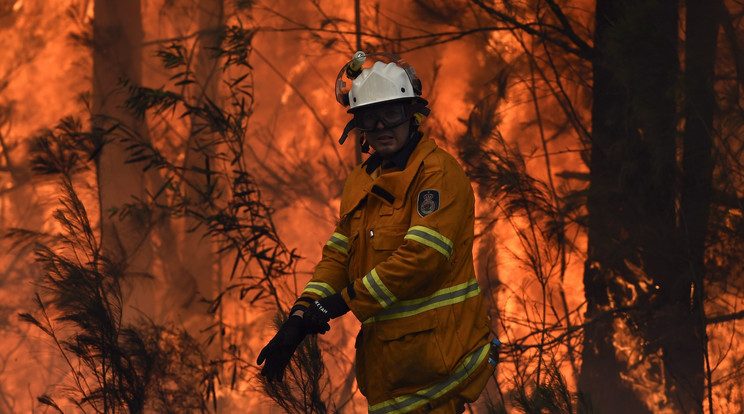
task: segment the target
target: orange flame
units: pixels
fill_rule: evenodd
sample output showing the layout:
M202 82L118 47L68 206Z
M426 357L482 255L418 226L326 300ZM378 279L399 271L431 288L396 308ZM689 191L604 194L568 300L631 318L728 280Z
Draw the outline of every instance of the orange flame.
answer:
M333 96L335 74L354 51L353 8L337 0L306 2L280 0L269 7L258 1L252 8L252 24L260 29L253 43L254 110L250 125L252 171L263 183L276 187L263 189L277 210L274 216L281 238L304 258L298 264L296 279L288 280L282 290L284 304L291 302L310 277L333 226L340 202L341 185L355 157L351 143L339 148L336 142L348 118ZM93 1L67 0L63 1L17 0L0 17L0 107L11 107L8 123L0 123L0 134L5 141L4 156L14 159L19 176L3 170L0 204L3 230L19 227L53 231L48 218L55 207L56 189L50 184L30 181L23 145L36 130L55 125L61 117L87 113L79 97L91 91L91 52L69 37L86 31L93 13ZM534 245L519 234L532 229L528 217L505 218L493 200L477 199L479 241L474 251L487 252L476 257L479 280L492 303L493 329L508 346L516 341L526 348L553 341L564 331L583 322L584 293L582 281L586 236L578 226L568 226L568 237L577 250L567 251L563 265L559 254L538 237ZM477 100L483 97L482 87L494 71L495 51L502 65L519 64L523 56L522 44L513 36L494 31L482 38L472 37L404 53L424 82L424 94L431 103L432 115L425 123L439 145L457 155L456 139L467 131L464 123ZM40 405L32 398L52 391L48 388L67 374L43 335L9 316L31 308L34 286L26 282L32 270L3 255L1 262L10 277L0 287L0 301L5 321L0 330L5 338L0 345L0 397L0 412L36 412ZM549 117L559 111L558 103L542 96L535 107L530 79L515 79L502 106L499 129L509 143L527 155L526 169L532 176L546 183L562 172L586 173L575 136L526 124L538 116ZM144 46L143 83L155 87L168 82L169 75L153 55L157 48L179 37L193 46L196 4L183 5L169 0L143 1ZM322 338L329 375L336 398L349 401L342 412L366 412L366 403L353 382L353 342L359 324L349 316L333 322L331 333ZM616 322L614 339L618 358L628 364L627 376L653 412L669 412L658 355L643 355L641 343L620 320ZM250 362L275 331L270 322L276 310L267 305L252 305L236 300L225 301L222 318L238 328L232 333L244 349L243 359ZM415 29L399 29L393 19L409 23L420 12L418 2L380 1L379 16L374 5L362 2L365 31L382 21L381 35L364 37L366 47L383 48L396 46L384 37L402 32L415 34L452 30L452 25L432 22ZM216 391L223 412L280 412L265 399L250 368L233 389L226 380ZM725 338L729 328L709 327L716 382L742 362L735 356L741 333ZM573 389L579 361L575 341L558 344L546 360L554 359ZM165 127L148 118L155 147L169 148L166 134L188 136L189 125L177 118ZM715 388L716 412L742 412L741 387ZM518 372L533 373L542 368L531 359L527 367L502 364L497 379L506 390ZM203 289L205 284L226 284L231 264L215 259L214 280L200 281L194 289ZM152 285L157 300L168 300L162 258L155 260L156 281ZM531 246L543 257L540 276L524 263ZM162 317L190 323L182 309L164 309ZM476 408L483 413L482 401L497 394L494 382ZM86 203L96 205L92 178ZM297 194L282 194L285 188L300 189ZM486 219L501 218L492 227ZM586 105L579 116L589 118ZM551 137L544 147L541 137ZM581 88L569 92L581 95Z

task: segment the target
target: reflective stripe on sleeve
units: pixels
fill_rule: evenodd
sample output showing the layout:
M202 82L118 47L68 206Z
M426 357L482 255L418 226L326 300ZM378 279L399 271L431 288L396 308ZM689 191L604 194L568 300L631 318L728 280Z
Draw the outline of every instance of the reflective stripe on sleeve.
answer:
M438 290L428 297L401 301L363 322L365 324L381 321L402 318L415 315L429 310L459 303L477 295L481 292L477 281L474 277L470 281Z
M322 298L332 295L336 293L335 289L330 285L326 283L322 282L314 282L312 281L307 284L302 293L301 296L303 296L307 293L312 293L318 295Z
M363 284L374 298L378 301L383 308L387 308L397 301L397 299L384 284L379 277L375 269L372 269L369 273L362 278Z
M490 344L486 344L467 356L450 377L443 381L413 393L400 396L368 407L370 414L394 414L410 412L442 396L467 379L475 370L487 357L489 353Z
M449 259L453 251L453 242L441 234L429 228L422 226L413 226L408 231L404 238L414 240L436 250L442 254L448 259Z
M326 244L326 245L331 247L339 251L345 255L348 255L348 238L340 233L335 232Z

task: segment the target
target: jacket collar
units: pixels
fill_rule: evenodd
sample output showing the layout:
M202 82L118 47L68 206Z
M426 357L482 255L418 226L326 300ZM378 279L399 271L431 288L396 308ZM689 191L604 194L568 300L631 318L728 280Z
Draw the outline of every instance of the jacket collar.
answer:
M342 198L341 213L342 217L351 212L368 194L380 198L383 202L396 208L400 208L405 202L407 190L418 172L425 157L437 149L436 143L424 135L413 149L403 170L387 172L374 179L366 172L367 168L364 163L357 166L351 173L346 186L351 187L347 197Z

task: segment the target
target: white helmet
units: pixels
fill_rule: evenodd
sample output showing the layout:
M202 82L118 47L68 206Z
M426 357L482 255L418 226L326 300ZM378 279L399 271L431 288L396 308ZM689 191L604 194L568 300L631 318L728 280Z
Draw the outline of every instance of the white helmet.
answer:
M357 108L368 105L384 102L395 101L403 99L413 99L417 97L410 79L406 71L395 63L385 63L378 61L370 68L363 69L361 74L357 78L353 80L351 88L348 94L350 108L349 112L353 112Z
M425 116L429 114L429 109L425 106L429 103L421 97L421 82L416 76L414 68L397 55L385 53L366 54L359 50L353 57L339 72L336 80L335 91L337 101L343 105L351 108L347 111L353 113L356 109L370 105L386 102L408 100L412 102L413 113L420 113ZM353 118L346 126L339 142L343 143L351 129L355 127ZM367 57L375 58L376 62L370 67L362 69ZM348 90L343 79L344 75L353 82Z
M336 80L336 97L338 102L345 106L350 106L350 112L359 107L384 102L408 99L426 102L421 96L421 82L416 76L414 68L408 64L405 60L394 54L380 53L366 54L359 50L348 63L340 70ZM362 68L368 56L377 60L372 67L363 69ZM353 82L348 90L343 79L344 75Z

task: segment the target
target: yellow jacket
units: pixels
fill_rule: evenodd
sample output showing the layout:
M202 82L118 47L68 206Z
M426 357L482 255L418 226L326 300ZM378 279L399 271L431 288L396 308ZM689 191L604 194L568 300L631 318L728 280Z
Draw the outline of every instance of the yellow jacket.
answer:
M423 410L427 406L452 397L466 387L476 386L475 399L485 385L483 371L493 369L488 363L489 325L483 298L475 277L472 255L474 224L474 195L469 181L458 162L425 136L413 150L404 169L368 174L363 165L357 166L346 181L340 209L340 221L323 251L323 257L297 303L307 305L310 301L339 292L362 325L357 341L357 380L360 390L368 399L370 413L399 413Z

